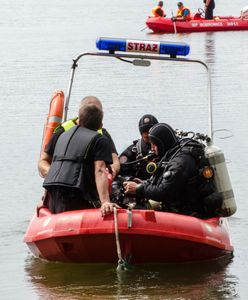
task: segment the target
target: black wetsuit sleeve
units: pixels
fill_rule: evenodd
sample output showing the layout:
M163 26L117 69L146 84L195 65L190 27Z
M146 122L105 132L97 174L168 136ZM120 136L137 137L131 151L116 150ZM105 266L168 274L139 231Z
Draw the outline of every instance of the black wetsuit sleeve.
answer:
M152 199L156 201L169 201L178 196L182 192L183 188L192 174L193 170L195 170L195 164L193 158L184 159L186 157L178 157L173 159L173 161L167 166L165 170L161 175L159 179L156 184L152 184L152 182L148 181L143 184L139 190L139 196L144 197L148 199Z
M136 166L135 164L129 165L125 165L125 163L131 162L136 160L136 151L134 151L135 144L131 144L133 145L128 146L121 154L119 157L120 163L121 163L120 170L119 174L125 176L130 176L135 174L136 172Z
M127 162L130 162L136 160L136 151L133 151L133 148L136 146L133 144L129 146L121 153L120 157L119 155L120 159L122 156L126 156L127 158Z
M62 127L60 128L54 132L50 140L46 146L44 151L48 154L48 155L53 156L53 155L57 141L60 135L64 132L64 128Z

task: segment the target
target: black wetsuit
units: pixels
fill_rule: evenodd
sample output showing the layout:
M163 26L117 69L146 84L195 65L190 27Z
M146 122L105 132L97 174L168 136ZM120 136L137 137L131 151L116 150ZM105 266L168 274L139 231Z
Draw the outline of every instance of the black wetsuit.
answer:
M180 213L189 215L195 212L201 212L201 204L199 201L199 193L195 179L198 174L198 168L196 160L186 148L182 149L174 156L174 155L178 150L180 146L179 146L168 152L168 153L159 164L157 171L151 179L143 183L137 190L137 197L142 198L151 199L155 201L162 202L162 209L165 211Z
M149 152L151 147L150 144L145 143L143 139L139 139L141 140L135 140L132 145L128 147L121 153L120 158L120 160L122 156L126 156L127 158L127 163L136 161L137 160L141 158L146 156ZM121 164L120 175L131 177L136 177L143 180L148 179L151 175L147 173L146 168L148 161L141 161L137 163L129 165Z

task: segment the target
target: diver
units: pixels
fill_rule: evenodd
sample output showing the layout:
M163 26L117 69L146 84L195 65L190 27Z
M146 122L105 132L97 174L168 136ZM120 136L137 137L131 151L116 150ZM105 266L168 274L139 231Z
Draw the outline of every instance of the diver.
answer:
M148 133L150 128L154 125L158 123L156 117L150 114L144 114L140 119L138 125L141 137L140 139L136 140L120 154L119 158L121 166L120 171L120 175L125 176L131 177L138 178L142 180L148 179L151 175L147 172L146 167L148 163L148 159L153 157L154 155L150 153L151 149L151 145L149 139Z
M159 158L158 168L152 177L146 181L139 183L132 181L127 181L123 183L125 190L125 195L135 195L138 202L153 203L149 200L155 201L162 211L172 212L182 214L194 216L202 218L217 216L222 204L222 200L216 194L214 184L212 179L206 179L202 177L200 170L208 164L204 157L204 145L190 138L183 139L179 139L175 132L168 124L162 123L158 123L151 128L149 132L149 136L151 143L151 148Z

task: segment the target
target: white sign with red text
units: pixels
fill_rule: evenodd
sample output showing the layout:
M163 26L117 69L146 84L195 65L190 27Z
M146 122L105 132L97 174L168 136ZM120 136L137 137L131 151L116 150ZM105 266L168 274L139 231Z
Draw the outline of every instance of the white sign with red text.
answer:
M126 51L132 52L136 52L153 53L159 53L160 47L160 42L156 42L135 40L127 40L126 47Z

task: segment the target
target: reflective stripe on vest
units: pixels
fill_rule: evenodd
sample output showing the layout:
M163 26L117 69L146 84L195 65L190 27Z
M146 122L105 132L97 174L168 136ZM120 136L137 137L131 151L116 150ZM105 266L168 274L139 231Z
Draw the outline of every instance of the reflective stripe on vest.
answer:
M71 119L67 121L60 125L65 129L63 130L67 131L76 125L76 122L78 118L73 118L75 119Z
M64 130L64 131L68 131L70 129L74 126L77 125L77 119L79 118L74 118L72 119L71 119L67 121L66 121L62 124L58 126L54 129L54 133L55 133L61 128L65 129Z
M97 134L98 133L102 135L103 135L103 131L102 128L101 128L97 130Z
M56 131L60 128L63 128L65 132L66 131L67 131L76 125L77 125L78 117L76 117L74 118L69 120L64 122L64 123L55 128L54 132L58 132ZM96 132L100 134L103 135L103 131L101 127L100 129L96 130L98 131Z

